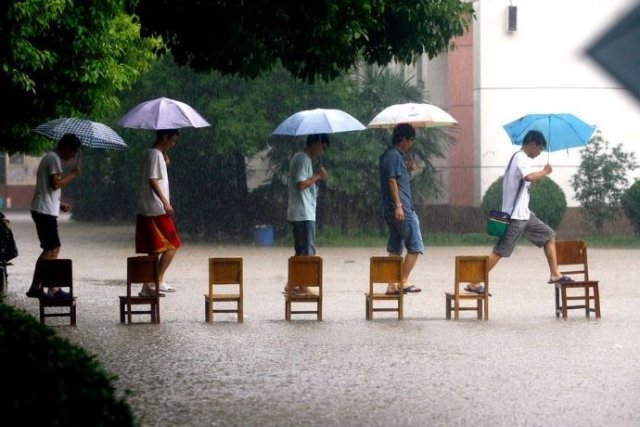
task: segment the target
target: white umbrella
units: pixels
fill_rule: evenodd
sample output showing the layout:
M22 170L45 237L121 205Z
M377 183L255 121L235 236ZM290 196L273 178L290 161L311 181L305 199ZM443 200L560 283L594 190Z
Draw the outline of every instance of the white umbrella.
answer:
M111 128L104 124L84 119L70 118L59 118L40 125L33 129L34 132L41 134L58 142L67 133L76 135L80 140L83 146L87 146L93 148L101 148L123 150L129 148L122 138Z
M272 133L274 135L292 135L290 136L317 134L326 134L342 132L362 130L367 128L362 123L349 114L341 110L335 109L321 109L317 109L300 111L292 115L282 122Z
M374 117L368 125L369 128L392 128L401 123L408 123L415 127L421 128L454 126L457 122L453 117L443 110L435 105L423 103L405 103L403 104L396 104L386 108Z
M175 129L189 127L193 127L197 128L211 126L198 112L185 103L168 98L161 97L156 99L150 100L137 105L124 115L117 123L121 126L127 128L152 129Z

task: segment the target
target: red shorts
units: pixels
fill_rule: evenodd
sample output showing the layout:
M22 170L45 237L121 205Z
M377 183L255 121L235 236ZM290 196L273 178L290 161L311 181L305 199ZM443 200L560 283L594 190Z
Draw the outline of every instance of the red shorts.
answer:
M181 243L173 220L169 215L151 216L137 215L135 235L135 241L136 253L152 254L165 252L165 251L179 248Z

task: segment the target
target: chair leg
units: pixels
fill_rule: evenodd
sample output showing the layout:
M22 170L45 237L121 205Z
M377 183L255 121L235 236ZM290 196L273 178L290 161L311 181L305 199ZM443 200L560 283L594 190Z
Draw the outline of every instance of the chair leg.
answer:
M317 319L318 321L322 321L322 301L320 298L317 303Z
M595 284L593 288L594 290L594 306L595 314L596 318L600 319L600 308L599 289L599 285Z
M400 298L398 300L398 320L403 320L404 316L403 309L403 300L404 299ZM399 290L402 291L402 289Z
M75 326L76 324L76 306L74 303L70 308L70 321L72 326Z
M458 298L454 298L454 320L459 320L459 315L460 309L459 311L460 306L460 302Z
M368 296L365 297L366 309L366 320L371 320L372 318L372 305L371 307L372 302L369 298Z
M566 320L568 311L567 304L567 292L566 287L562 286L561 289L562 312L562 318Z
M451 304L452 300L447 295L446 298L446 314L445 312L446 318L447 320L451 320L451 311L452 309Z
M289 321L291 320L291 302L287 299L285 303L285 318L288 322Z
M238 313L237 314L238 318L238 322L241 323L243 322L243 302L241 299L237 304L237 309Z
M584 303L585 309L585 317L590 317L591 307L590 308L591 294L591 286L589 285L585 285L584 288L584 293L585 299Z
M478 320L482 320L483 316L483 302L481 299L477 299L476 303L477 305L476 309L477 313L477 318Z
M556 317L559 317L561 312L560 301L558 285L557 283L554 287L555 295L555 307Z
M489 320L489 303L488 296L484 298L484 320Z

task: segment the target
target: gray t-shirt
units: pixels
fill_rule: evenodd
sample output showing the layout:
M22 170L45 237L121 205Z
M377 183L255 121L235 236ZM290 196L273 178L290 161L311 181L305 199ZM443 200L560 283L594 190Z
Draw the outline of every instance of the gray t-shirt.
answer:
M34 196L31 205L31 210L43 214L55 216L59 216L60 207L61 189L55 189L51 186L50 175L62 174L62 160L55 151L51 151L42 158L39 164L36 175L36 184Z

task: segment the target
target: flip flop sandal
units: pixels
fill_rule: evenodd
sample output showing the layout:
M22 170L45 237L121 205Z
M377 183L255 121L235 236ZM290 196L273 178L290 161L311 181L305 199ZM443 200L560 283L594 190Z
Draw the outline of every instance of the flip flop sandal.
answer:
M484 286L480 286L475 288L472 288L468 286L467 285L464 289L465 291L473 293L482 294L484 293ZM492 295L491 293L487 294L491 297Z
M550 280L549 279L548 284L569 283L574 282L574 281L571 277L563 275L559 278L554 280Z
M421 289L413 285L412 285L405 287L403 290L404 294L411 293L417 293L422 291Z

